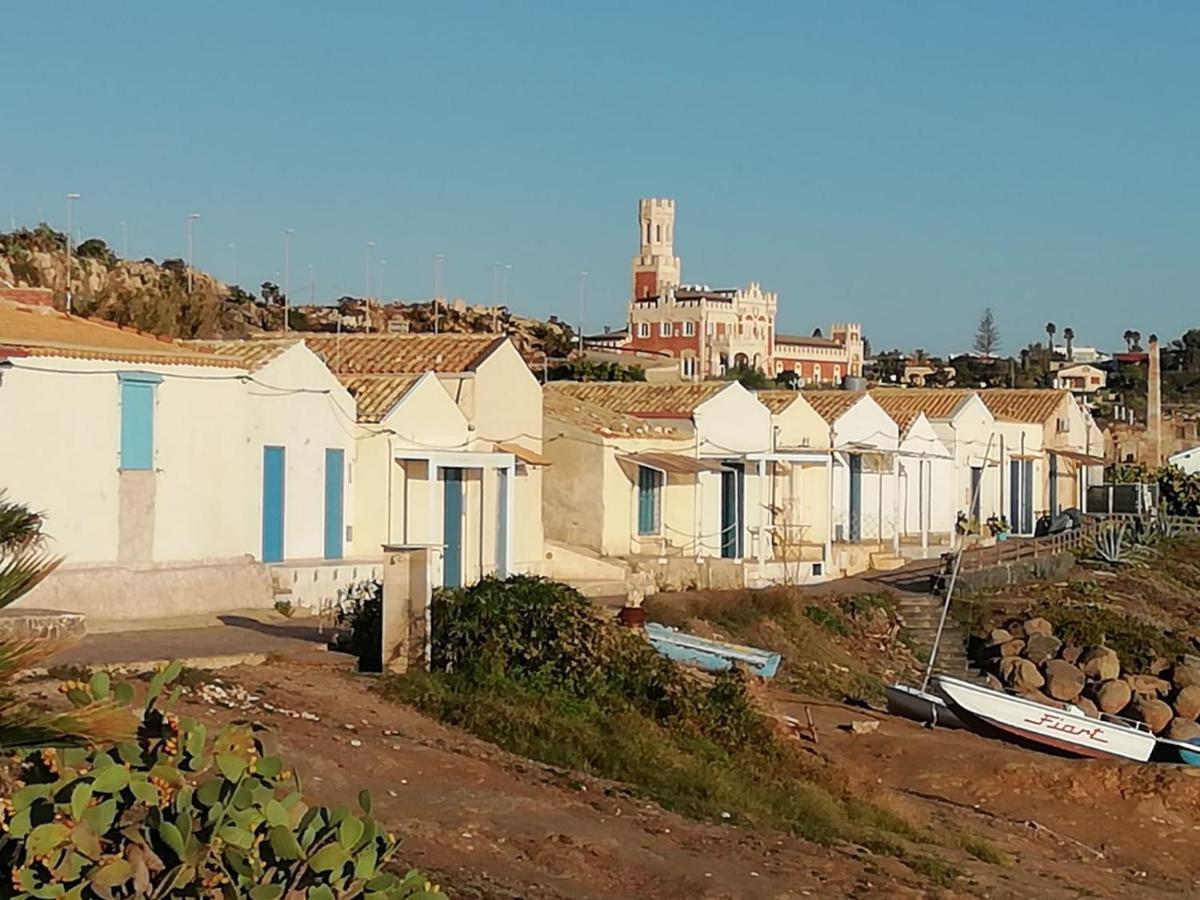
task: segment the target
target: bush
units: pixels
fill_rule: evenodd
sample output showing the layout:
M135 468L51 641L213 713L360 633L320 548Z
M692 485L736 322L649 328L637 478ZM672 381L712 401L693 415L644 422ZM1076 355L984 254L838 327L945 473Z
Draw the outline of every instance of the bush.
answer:
M337 643L339 648L351 653L359 659L359 671L382 672L382 582L376 579L367 579L339 591L336 624L342 633Z
M153 678L137 738L112 748L75 748L35 751L23 756L20 785L3 806L4 831L0 839L0 864L10 870L14 897L216 897L258 900L299 897L317 900L340 898L442 898L417 872L400 877L384 872L398 845L370 816L371 800L365 791L358 796L361 813L305 806L299 791L299 781L278 757L268 755L250 725L227 725L209 742L205 725L168 713L178 693L160 707L159 694L182 668L176 663ZM66 690L76 704L102 699L111 691L103 672L88 685L70 684Z

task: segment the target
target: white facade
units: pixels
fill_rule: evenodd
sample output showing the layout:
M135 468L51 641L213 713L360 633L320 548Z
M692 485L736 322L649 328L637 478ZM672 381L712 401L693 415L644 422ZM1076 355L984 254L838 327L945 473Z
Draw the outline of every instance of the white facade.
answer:
M931 535L941 538L953 533L955 520L954 497L954 458L938 436L923 413L917 415L904 432L899 445L898 483L900 514L899 519L902 537L909 540L918 540L927 547Z
M1168 463L1181 469L1188 474L1195 474L1200 473L1200 448L1194 448L1176 453L1168 459Z
M834 456L832 497L833 501L832 517L835 541L848 543L898 541L900 511L897 487L899 440L899 427L869 395L864 394L832 423Z

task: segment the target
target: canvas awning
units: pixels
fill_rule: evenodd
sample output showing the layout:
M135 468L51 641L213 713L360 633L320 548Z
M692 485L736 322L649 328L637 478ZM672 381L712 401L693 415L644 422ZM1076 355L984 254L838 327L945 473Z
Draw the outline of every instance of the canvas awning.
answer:
M1105 458L1093 456L1081 452L1068 450L1049 449L1048 452L1060 457L1064 458L1083 465L1096 466L1102 466L1106 464Z
M1038 454L1030 454L1012 453L1007 456L1008 459L1014 461L1035 461L1042 457Z
M550 459L535 451L515 443L501 442L496 444L497 452L510 453L523 463L535 466L548 466L552 464Z
M642 451L644 452L622 454L618 456L618 461L626 464L645 467L677 475L694 475L704 472L720 472L723 467L719 461L695 458L665 451Z

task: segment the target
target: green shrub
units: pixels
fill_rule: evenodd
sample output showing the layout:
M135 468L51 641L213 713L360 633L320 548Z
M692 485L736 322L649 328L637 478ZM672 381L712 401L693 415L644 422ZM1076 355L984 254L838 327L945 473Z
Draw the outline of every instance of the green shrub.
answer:
M805 608L805 615L816 624L833 634L843 637L849 636L850 629L846 622L837 612L818 605L811 605Z
M255 731L248 725L230 724L209 740L204 724L169 713L178 693L160 706L160 692L181 670L177 662L153 679L136 739L108 748L71 747L30 752L22 758L19 786L3 804L0 862L10 873L13 898L221 897L260 900L297 896L315 900L342 898L442 898L417 872L402 878L384 871L398 845L370 816L371 801L366 791L359 795L360 812L306 806L299 792L299 781L278 757L267 754ZM113 688L101 672L89 683L66 686L73 702L86 704L113 694L129 697L128 685Z
M382 582L376 579L367 579L340 590L337 603L336 626L340 629L339 648L351 653L358 658L360 671L382 672Z

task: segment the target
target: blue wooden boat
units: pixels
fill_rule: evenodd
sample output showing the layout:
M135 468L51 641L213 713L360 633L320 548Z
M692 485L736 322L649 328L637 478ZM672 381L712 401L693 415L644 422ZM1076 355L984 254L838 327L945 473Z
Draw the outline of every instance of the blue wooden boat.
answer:
M1185 741L1179 741L1161 737L1157 739L1159 746L1167 751L1168 762L1173 756L1177 761L1189 766L1200 767L1200 738L1192 738Z
M677 662L694 666L710 672L729 670L736 664L743 664L754 674L764 678L774 678L781 661L780 654L752 647L698 637L657 623L645 623L646 636L657 651Z

